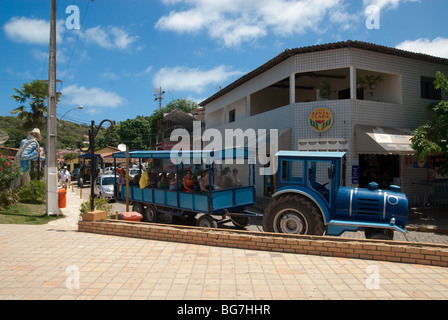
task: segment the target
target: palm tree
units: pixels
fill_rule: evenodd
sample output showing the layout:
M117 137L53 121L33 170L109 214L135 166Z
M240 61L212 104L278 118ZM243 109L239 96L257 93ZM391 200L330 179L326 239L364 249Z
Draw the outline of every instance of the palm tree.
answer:
M20 104L19 107L11 111L12 114L18 114L18 118L22 121L23 128L27 131L36 128L43 129L45 125L45 118L47 111L48 83L36 80L23 84L21 90L14 88L17 94L11 95L12 99ZM31 111L27 110L28 106L25 105L28 101ZM59 101L60 92L57 97Z

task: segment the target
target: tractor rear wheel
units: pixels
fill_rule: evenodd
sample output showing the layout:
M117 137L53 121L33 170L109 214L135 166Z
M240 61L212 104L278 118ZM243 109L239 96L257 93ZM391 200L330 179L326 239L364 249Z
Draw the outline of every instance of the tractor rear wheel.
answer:
M298 195L285 195L274 199L268 207L263 216L263 229L265 232L269 232L306 235L318 235L320 236L324 234L324 225L322 215L317 206L310 200Z

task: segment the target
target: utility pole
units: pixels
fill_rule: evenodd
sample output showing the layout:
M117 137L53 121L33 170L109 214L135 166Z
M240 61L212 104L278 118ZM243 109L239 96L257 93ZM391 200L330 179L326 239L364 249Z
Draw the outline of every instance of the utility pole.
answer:
M165 92L164 90L163 92L161 87L155 90L156 94L154 94L155 98L156 96L155 101L159 100L159 111L161 110L162 100L164 99L163 96L165 93Z
M47 197L46 199L47 215L58 215L58 193L57 186L58 172L56 148L57 143L56 108L57 107L56 94L56 0L51 0L51 11L50 34L49 65L48 108L46 146L46 164L45 168L47 181Z

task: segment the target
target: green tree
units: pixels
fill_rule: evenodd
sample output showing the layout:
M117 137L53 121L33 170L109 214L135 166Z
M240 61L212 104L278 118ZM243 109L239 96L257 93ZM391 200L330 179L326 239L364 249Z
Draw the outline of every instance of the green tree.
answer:
M109 146L113 147L117 147L120 143L120 137L118 133L119 125L114 121L113 120L113 125L108 127L107 129L102 128L98 134L98 135L95 140L95 150L98 150Z
M412 148L417 152L418 156L422 159L429 156L440 156L448 160L448 101L442 101L432 104L428 108L434 112L434 117L430 120L416 129L413 133L412 144ZM448 96L448 81L444 75L440 72L437 72L434 84L436 89L441 90ZM443 175L448 175L448 161L446 161L436 170Z
M120 138L120 142L128 145L131 150L133 149L146 150L150 148L151 129L149 121L144 117L138 115L136 119L129 119L125 121L121 122L117 130L117 133Z
M47 106L48 84L37 80L23 84L21 89L14 88L15 94L11 96L13 100L19 103L19 107L11 111L12 114L18 114L18 118L22 121L22 127L27 131L36 128L43 129L45 125L45 117L47 114ZM58 93L58 98L61 96ZM29 106L31 110L28 109Z

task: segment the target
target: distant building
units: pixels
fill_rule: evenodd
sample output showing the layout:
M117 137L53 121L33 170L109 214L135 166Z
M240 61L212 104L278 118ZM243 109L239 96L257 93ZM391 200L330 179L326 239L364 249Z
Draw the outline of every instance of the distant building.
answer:
M345 186L364 187L371 181L377 181L383 189L392 184L400 185L412 204L420 205L430 199L446 199L448 195L440 193L444 185L433 172L437 162L430 159L420 163L410 145L411 132L432 116L427 107L430 103L444 98L439 91L433 89L433 83L437 70L448 75L448 59L419 54L359 41L348 41L287 50L200 103L206 110L206 128L216 128L222 132L226 129L279 129L279 150L325 151L346 151L344 168ZM257 179L257 196L263 196L265 179Z
M173 131L177 129L185 129L192 137L193 133L193 122L197 121L201 122L201 133L204 129L205 125L205 108L200 108L187 113L178 109L173 110L169 113L164 114L163 119L159 120L158 127L161 131L162 140L158 148L165 150L169 150L178 143L175 141L171 141L170 138Z

